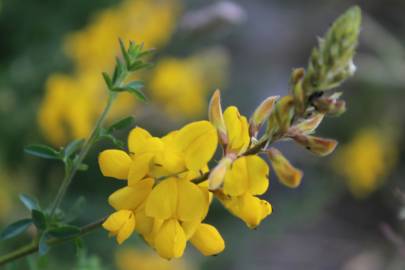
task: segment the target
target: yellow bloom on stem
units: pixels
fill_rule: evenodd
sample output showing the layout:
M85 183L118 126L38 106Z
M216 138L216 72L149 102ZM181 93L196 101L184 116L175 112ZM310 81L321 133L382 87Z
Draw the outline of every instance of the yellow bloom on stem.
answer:
M264 218L271 214L271 206L267 201L259 199L254 195L261 195L267 191L269 185L268 180L269 167L266 162L259 157L254 155L238 158L226 172L225 177L224 185L221 191L216 193L218 198L228 210L236 216L243 220L249 228L256 228Z
M130 237L135 228L135 217L133 212L129 210L119 210L108 217L106 221L102 224L103 228L109 231L111 235L116 236L116 241L120 244L124 241Z

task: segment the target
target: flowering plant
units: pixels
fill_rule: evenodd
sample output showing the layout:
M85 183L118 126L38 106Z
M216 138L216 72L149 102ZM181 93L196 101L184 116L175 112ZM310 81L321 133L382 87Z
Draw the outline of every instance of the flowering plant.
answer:
M291 76L289 95L282 97L273 96L262 101L249 119L240 114L237 107L231 106L222 111L219 89L211 97L208 115L209 121L205 120L190 123L161 137L156 137L140 127L132 129L128 137L128 151L123 143L114 136L115 131L132 125L132 118L125 118L108 127L103 125L113 103L122 92L134 94L140 101L145 101L145 95L142 91L143 83L139 80L131 80L133 74L150 66L146 59L153 51L144 49L142 44L131 42L127 46L120 40L122 59L117 59L113 74L103 73L103 77L108 90L108 101L91 134L87 140L75 140L59 150L45 145L31 145L26 148L27 153L44 158L60 160L65 164L65 177L53 202L48 208L42 208L36 200L25 194L20 199L31 212L31 217L16 222L7 227L0 236L4 239L14 237L34 224L38 232L32 243L1 257L0 265L37 251L44 255L53 245L70 240L79 241L80 237L101 225L121 244L135 231L162 257L169 259L181 257L189 240L203 255L215 255L225 249L225 242L216 228L204 221L215 198L232 214L243 221L250 228L256 228L261 221L272 213L272 207L270 203L260 198L269 188L269 167L262 156L267 156L274 171L281 183L292 188L300 184L303 173L292 165L283 154L271 145L279 141L293 141L319 156L329 155L338 144L335 140L322 138L312 135L326 116L337 116L345 111L345 102L340 99L341 93L328 93L354 74L355 68L353 60L360 30L361 14L359 7L353 7L337 19L312 53L307 68L294 69ZM125 181L125 186L110 195L108 202L116 210L111 215L83 227L74 226L67 218L60 206L69 186L77 172L88 169L84 161L91 148L102 139L110 139L116 148L102 151L99 155L99 166L103 175ZM221 149L218 162L212 161L219 145Z

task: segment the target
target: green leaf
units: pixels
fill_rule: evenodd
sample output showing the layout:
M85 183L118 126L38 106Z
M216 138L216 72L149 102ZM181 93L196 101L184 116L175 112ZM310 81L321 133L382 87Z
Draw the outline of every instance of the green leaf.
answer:
M50 247L47 243L48 238L49 240L49 236L46 231L41 235L38 246L38 251L40 256L43 256L49 251Z
M133 116L129 116L127 117L122 119L118 121L113 124L108 128L107 132L110 133L117 130L120 130L128 128L133 125L135 120Z
M110 91L113 87L113 83L112 80L109 75L105 72L103 72L102 75L105 82L109 90L110 88Z
M141 90L142 89L144 85L142 81L134 81L122 87L116 87L111 90L117 92L121 92L125 91L133 94L140 100L144 102L148 101L145 95Z
M2 231L0 235L0 239L3 240L9 239L18 235L26 231L28 227L32 224L32 219L23 219L13 223L8 226Z
M64 238L73 237L79 235L81 231L79 227L70 225L64 225L64 226L52 229L49 230L48 233L50 236L57 238Z
M119 37L119 43L121 51L122 54L126 63L127 67L129 67L131 62L131 60L129 55L122 40Z
M83 139L76 139L78 140L74 140L67 145L64 149L63 152L64 158L68 158L70 157L77 151L81 148L85 140Z
M118 86L125 77L126 75L126 69L122 62L119 58L116 58L116 66L114 72L112 82L113 80L113 85L117 86L117 84Z
M48 146L39 144L28 145L24 150L25 152L31 155L47 159L60 159L60 152Z
M34 224L37 228L39 230L45 230L47 226L46 218L44 214L40 211L35 209L33 209L31 215L32 213L32 219Z
M20 194L19 197L20 200L29 211L30 209L30 211L34 209L40 209L39 203L38 203L37 199L29 196L30 195L24 194Z

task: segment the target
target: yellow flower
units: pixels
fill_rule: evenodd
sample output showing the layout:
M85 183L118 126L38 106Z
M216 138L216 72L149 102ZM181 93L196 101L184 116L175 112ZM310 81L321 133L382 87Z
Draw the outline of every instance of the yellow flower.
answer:
M111 235L116 236L117 241L120 245L124 241L130 237L135 228L135 217L133 212L129 210L119 210L108 217L106 221L102 225L105 229L109 231Z
M351 142L341 148L333 161L334 168L339 173L345 176L347 185L349 189L356 197L363 198L376 190L383 184L386 177L393 167L396 161L397 152L394 145L393 138L387 136L383 137L382 133L370 128L358 132Z
M153 100L161 104L172 118L184 117L185 114L189 117L194 117L202 115L206 111L207 96L214 85L223 84L225 75L223 74L227 64L227 59L223 60L224 56L215 52L206 52L198 53L191 57L182 59L170 57L164 58L158 62L152 74L150 82L150 90ZM215 62L217 69L213 71L212 66ZM221 73L219 80L214 77ZM208 64L207 58L213 63Z
M233 163L226 173L223 187L220 192L216 193L218 198L228 210L236 216L243 220L249 228L256 228L264 218L271 214L271 205L266 201L260 199L253 195L261 195L267 191L269 185L268 180L269 167L264 160L257 156L253 155L239 158Z
M215 91L210 103L209 117L211 121L216 127L224 149L224 156L217 165L211 172L209 176L209 186L210 190L214 190L216 196L221 202L230 212L244 221L248 227L253 228L257 227L265 217L271 214L272 210L271 206L267 201L259 199L254 195L262 195L267 191L269 184L268 178L269 168L266 162L257 155L251 155L243 156L250 146L251 140L250 136L257 132L249 133L249 125L246 117L242 116L235 106L228 107L222 115L219 91ZM261 108L253 119L259 119L261 114L268 114L268 109ZM274 102L273 98L267 100L271 104L265 107L271 107ZM259 120L255 125L262 125Z

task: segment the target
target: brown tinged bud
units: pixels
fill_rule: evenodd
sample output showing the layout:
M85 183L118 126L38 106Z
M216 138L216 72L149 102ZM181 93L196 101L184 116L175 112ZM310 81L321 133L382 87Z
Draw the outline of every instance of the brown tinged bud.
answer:
M249 121L249 130L251 137L256 137L260 129L263 124L269 117L273 109L273 106L275 102L279 97L280 96L271 96L264 100L256 109L251 117Z
M316 110L321 113L327 114L330 116L338 116L342 114L346 111L346 104L344 100L340 100L336 98L333 97L333 95L329 97L321 97L316 99L312 101L312 103Z
M218 88L213 94L210 101L209 105L208 114L210 122L215 126L218 132L219 138L222 145L226 145L227 143L227 137L226 128L223 116L221 104L220 90Z
M306 135L311 134L313 133L320 124L324 118L324 114L318 113L314 113L313 115L306 119L298 123L292 127L290 128L289 132L290 134L297 133L301 133Z
M298 169L291 165L291 164L284 156L280 151L274 148L270 148L267 152L269 158L271 162L273 168L280 182L290 188L295 188L299 186L301 182L303 174L301 170Z
M286 96L277 101L274 109L271 114L268 122L268 126L266 132L266 137L271 138L275 133L283 134L287 132L291 124L291 122L294 116L294 98L291 96Z
M299 144L303 146L310 151L315 154L320 156L324 156L328 155L334 151L337 145L337 141L336 140L323 138L312 136L296 133L298 134L292 134L290 137L296 141Z

